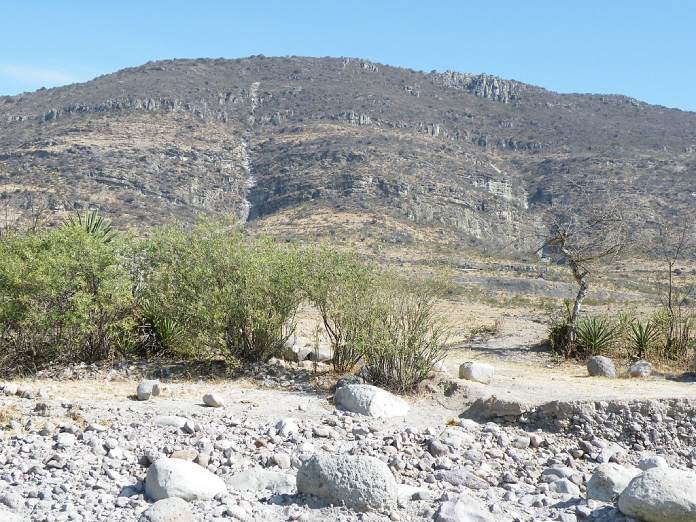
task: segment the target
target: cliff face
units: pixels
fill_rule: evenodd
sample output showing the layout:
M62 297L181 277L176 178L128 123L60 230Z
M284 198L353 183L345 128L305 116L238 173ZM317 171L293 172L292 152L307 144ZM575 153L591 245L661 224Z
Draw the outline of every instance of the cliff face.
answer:
M0 99L0 220L27 219L41 207L55 213L91 206L99 207L118 223L149 225L175 219L194 220L199 213L232 214L241 219L263 220L296 208L385 216L486 244L524 246L544 209L553 201L567 196L568 179L580 186L588 176L613 182L621 193L652 212L655 208L694 211L696 171L696 114L652 106L621 96L563 95L511 80L454 72L424 73L348 58L251 58L236 60L178 60L150 63L74 85ZM602 198L602 186L587 188Z

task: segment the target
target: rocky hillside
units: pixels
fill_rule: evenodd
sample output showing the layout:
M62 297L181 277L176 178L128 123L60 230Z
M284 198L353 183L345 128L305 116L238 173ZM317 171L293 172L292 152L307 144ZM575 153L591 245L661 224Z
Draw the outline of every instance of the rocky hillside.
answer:
M332 232L344 226L390 229L398 242L415 238L414 230L436 231L436 237L467 239L484 244L524 246L545 207L564 196L568 179L581 186L587 178L615 181L623 195L652 210L693 211L696 204L696 114L647 104L622 96L559 94L511 80L453 72L420 72L349 58L255 57L237 60L210 59L160 61L102 76L88 82L16 96L0 97L0 222L27 219L43 208L55 214L90 206L101 208L121 224L151 225L174 219L194 220L199 213L232 214L257 223L271 222L279 227L292 221L295 230L322 229ZM592 186L600 198L603 187Z

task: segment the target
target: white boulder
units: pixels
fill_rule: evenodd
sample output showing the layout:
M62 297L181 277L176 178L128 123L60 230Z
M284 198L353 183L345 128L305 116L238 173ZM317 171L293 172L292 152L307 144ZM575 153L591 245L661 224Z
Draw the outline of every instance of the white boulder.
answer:
M210 393L204 395L202 399L204 404L209 407L220 407L224 406L224 401L221 396L215 393Z
M25 518L22 516L0 506L0 521L5 522L25 522Z
M172 427L183 428L189 420L184 417L178 416L159 416L154 419L154 423L156 426L167 427Z
M337 505L342 505L357 511L369 511L373 510L385 512L396 506L398 492L397 485L393 475L386 464L377 458L367 456L331 455L322 456L316 455L302 463L297 475L297 489L299 493L310 494Z
M668 468L669 466L665 458L661 456L657 455L648 455L641 458L637 465L640 470L646 471L653 468Z
M139 522L193 522L193 516L190 507L186 501L177 497L173 497L160 500L156 502L142 513L139 518Z
M492 515L478 499L471 497L462 495L455 500L446 501L441 504L435 518L435 522L495 522L496 520Z
M619 509L624 515L642 520L646 522L692 522L696 520L696 473L668 468L654 468L646 471L634 478L620 495L618 503Z
M640 474L641 470L637 468L624 466L612 463L607 463L597 466L586 486L587 490L587 498L605 502L613 502L623 491L634 477Z
M653 368L650 362L641 360L632 364L629 369L629 376L636 378L645 378L651 376L653 372Z
M400 398L384 390L371 385L357 384L352 384L337 388L335 395L335 403L338 408L368 416L381 418L401 416L405 416L408 412L410 408L407 402Z
M144 401L148 400L152 397L160 395L160 385L159 381L155 380L146 380L139 383L136 391L137 399L140 401Z
M478 362L466 362L461 364L459 370L459 377L463 379L469 380L485 384L490 384L494 375L494 367L490 364Z
M599 376L611 378L615 378L617 375L614 363L611 359L603 356L592 356L587 363L587 369L590 376Z
M238 473L232 476L228 481L228 486L234 490L239 490L262 491L267 490L277 494L288 494L294 492L296 484L295 477L289 474L258 468L253 468Z
M195 463L179 459L163 458L158 460L148 468L145 481L145 492L147 497L153 500L159 500L172 497L177 497L187 501L198 500L210 500L214 497L227 491L226 485L221 478Z

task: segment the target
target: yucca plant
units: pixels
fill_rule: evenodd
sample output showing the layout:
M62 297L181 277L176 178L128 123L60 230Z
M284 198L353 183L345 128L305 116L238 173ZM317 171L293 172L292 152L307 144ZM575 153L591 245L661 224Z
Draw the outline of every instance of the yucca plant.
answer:
M643 322L636 320L630 324L629 337L631 352L631 356L640 359L644 359L648 351L654 344L657 340L660 332L656 324L650 320Z
M100 239L105 243L111 242L115 235L115 231L112 230L111 222L100 215L97 209L85 210L84 215L78 213L68 218L66 225L81 228L93 236Z
M566 358L571 356L572 348L568 341L568 332L571 326L571 302L568 300L564 300L564 308L559 315L555 307L552 311L552 321L548 331L549 335L549 341L552 352L561 355Z
M140 314L142 317L142 323L140 327L143 333L141 344L145 351L145 355L154 355L167 354L172 355L177 354L183 351L186 344L186 331L175 319L168 317L160 317L151 302L147 300L143 300L140 304Z
M577 347L580 355L587 356L597 355L605 352L613 345L616 340L618 335L617 328L605 317L592 316L582 319L578 324L576 329L577 343Z

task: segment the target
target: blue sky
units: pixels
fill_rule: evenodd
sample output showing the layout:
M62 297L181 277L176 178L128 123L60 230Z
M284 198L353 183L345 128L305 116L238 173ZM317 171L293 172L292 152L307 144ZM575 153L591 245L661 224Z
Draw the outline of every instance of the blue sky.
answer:
M486 72L564 92L620 93L653 103L696 111L696 2L689 0L580 0L414 1L285 0L245 1L158 1L2 0L0 7L0 94L11 94L78 81L156 59L184 57L241 57L254 54L275 55L350 56L427 71L449 69L467 72Z

